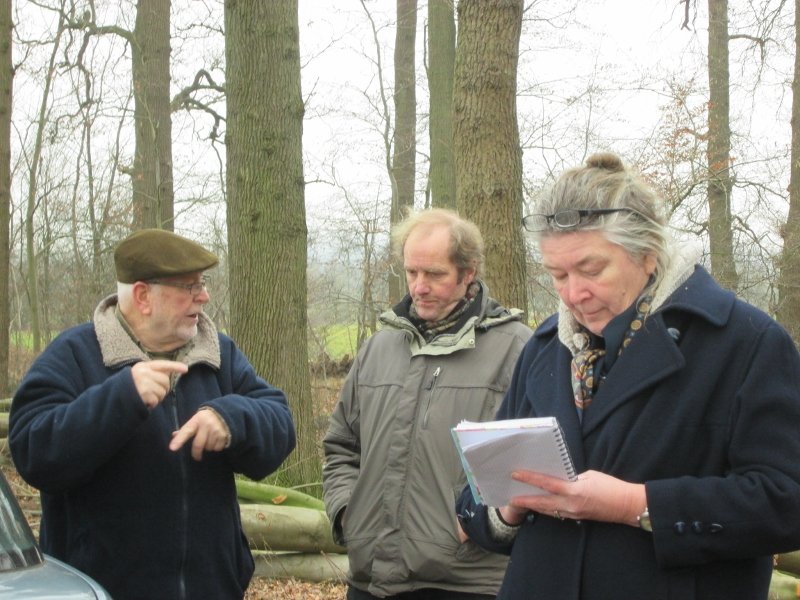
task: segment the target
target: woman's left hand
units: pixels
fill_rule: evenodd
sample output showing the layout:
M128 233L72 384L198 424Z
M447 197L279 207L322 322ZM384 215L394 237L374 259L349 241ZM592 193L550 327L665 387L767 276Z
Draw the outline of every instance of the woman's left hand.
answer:
M587 471L579 475L577 481L566 481L538 473L520 470L511 474L515 480L530 484L545 490L550 495L520 496L511 499L511 506L528 509L553 516L578 520L584 519L627 524L638 527L638 517L648 505L644 484L629 483L598 471Z

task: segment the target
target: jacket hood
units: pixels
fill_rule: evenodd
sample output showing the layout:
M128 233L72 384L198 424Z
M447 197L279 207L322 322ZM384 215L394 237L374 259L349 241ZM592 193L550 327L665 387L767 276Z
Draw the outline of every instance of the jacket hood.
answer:
M93 320L105 367L111 368L130 363L149 360L147 355L131 338L121 325L115 312L118 301L117 294L111 294L102 300L95 309ZM205 363L218 370L221 365L219 340L215 325L205 313L199 313L198 333L192 340L186 352L179 354L179 360L189 366L198 363Z

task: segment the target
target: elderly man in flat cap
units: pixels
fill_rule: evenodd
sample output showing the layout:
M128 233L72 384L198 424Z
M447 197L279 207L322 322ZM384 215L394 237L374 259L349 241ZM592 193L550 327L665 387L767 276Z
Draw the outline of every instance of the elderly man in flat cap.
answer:
M259 480L277 469L295 445L295 431L284 393L263 381L229 337L219 333L202 308L209 299L203 272L218 265L217 257L194 242L164 230L142 230L134 233L116 247L115 259L119 290L99 303L91 323L76 326L59 335L36 360L17 391L11 409L9 441L14 462L24 479L40 490L43 510L39 539L45 552L93 576L117 599L241 599L255 568L242 528L233 473Z

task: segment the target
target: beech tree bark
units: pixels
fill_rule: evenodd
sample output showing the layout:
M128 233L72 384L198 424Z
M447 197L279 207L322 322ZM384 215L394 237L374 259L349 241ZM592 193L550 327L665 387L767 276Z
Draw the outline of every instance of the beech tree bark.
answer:
M456 209L456 180L453 149L453 127L452 112L455 59L455 17L453 0L428 0L428 65L427 74L430 93L430 114L429 118L430 146L430 175L431 203L433 207Z
M525 282L525 253L521 227L522 209L522 167L516 108L516 81L523 8L523 0L498 0L491 2L480 0L460 0L458 4L458 43L456 51L453 113L457 205L461 215L475 222L482 232L486 245L486 281L493 296L506 306L527 310L527 294Z
M709 16L708 66L709 82L708 174L709 178L708 189L709 221L708 225L712 272L717 281L725 288L736 291L738 287L738 277L734 261L731 204L732 181L730 149L729 92L729 67L728 0L708 0Z
M225 1L227 81L227 151L228 227L231 333L261 376L287 393L298 433L298 446L275 479L287 487L322 479L313 421L307 343L307 285L306 278L307 240L302 153L302 123L304 108L301 92L298 14L298 0L275 2Z

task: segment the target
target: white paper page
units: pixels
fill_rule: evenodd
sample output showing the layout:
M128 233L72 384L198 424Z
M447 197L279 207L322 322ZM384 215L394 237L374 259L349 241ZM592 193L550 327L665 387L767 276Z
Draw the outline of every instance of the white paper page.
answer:
M547 493L539 488L511 479L511 472L522 469L537 472L567 480L569 475L561 450L554 440L554 434L551 427L549 431L540 431L540 435L536 435L530 430L517 430L501 437L464 448L463 452L485 504L496 507L507 505L512 497L524 495L541 495Z

